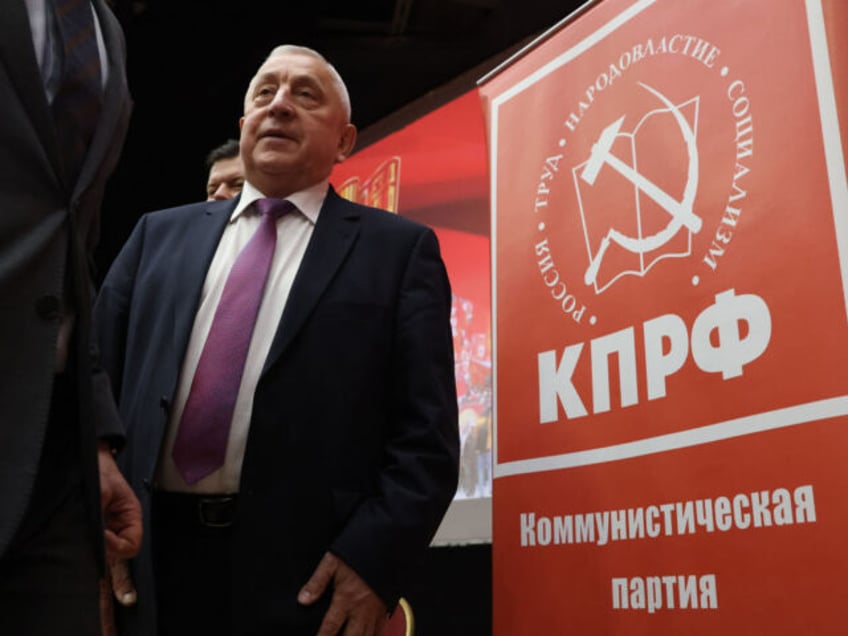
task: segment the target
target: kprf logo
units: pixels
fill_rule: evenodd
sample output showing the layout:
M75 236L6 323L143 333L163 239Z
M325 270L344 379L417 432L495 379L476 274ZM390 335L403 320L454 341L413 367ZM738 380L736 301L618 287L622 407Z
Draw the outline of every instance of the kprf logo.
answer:
M698 183L698 151L695 132L680 110L688 104L693 104L697 115L698 97L694 98L679 107L657 90L641 82L640 86L656 97L662 106L645 114L630 132L621 131L626 117L620 117L604 129L592 147L590 158L585 162L573 168L579 208L587 244L589 263L584 276L584 283L594 287L596 293L601 293L624 275L644 276L662 258L682 258L691 255L692 234L701 231L703 222L693 209ZM639 171L639 131L666 115L671 115L686 149L687 161L683 194L680 201ZM590 244L591 210L584 205L583 189L594 186L601 170L611 170L632 185L636 232L632 235L615 227L609 227L596 248ZM611 272L599 283L598 275L611 244L635 256L633 268ZM640 193L667 215L665 226L655 232L646 233L647 223L643 222L643 198ZM685 249L669 249L673 238L685 233ZM623 140L626 155L621 159L613 149L618 140ZM622 214L631 214L629 206L621 206Z
M754 133L752 109L744 82L718 63L722 51L716 46L695 36L669 35L634 43L602 67L594 81L557 112L562 117L555 149L544 157L532 201L536 232L534 255L541 280L563 312L579 324L596 325L601 317L592 311L593 300L631 278L647 286L657 270L685 267L689 284L699 286L704 276L717 270L742 222ZM676 73L689 65L698 82L684 81L662 70L674 57ZM701 193L707 183L707 197Z

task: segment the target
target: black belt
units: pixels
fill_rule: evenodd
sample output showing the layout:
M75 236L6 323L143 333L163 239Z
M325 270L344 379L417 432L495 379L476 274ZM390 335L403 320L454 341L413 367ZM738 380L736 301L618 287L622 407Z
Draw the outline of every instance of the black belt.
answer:
M232 526L236 518L237 504L237 495L199 495L155 490L153 496L154 514L161 514L168 517L169 521L196 525L214 528L226 528Z

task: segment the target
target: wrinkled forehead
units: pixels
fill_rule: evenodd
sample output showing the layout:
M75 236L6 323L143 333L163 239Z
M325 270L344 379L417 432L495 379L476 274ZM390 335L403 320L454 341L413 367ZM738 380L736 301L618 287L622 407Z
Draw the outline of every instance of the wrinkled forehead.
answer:
M318 82L327 93L334 96L336 100L341 101L341 97L330 70L326 62L319 58L305 53L286 52L273 55L264 62L250 82L245 98L245 108L248 104L253 90L258 83L269 80L276 81L282 77L289 81L299 78L310 78L314 81Z
M296 74L308 74L323 78L329 81L329 71L327 63L315 56L305 53L288 51L275 54L266 59L257 72L257 77L267 74L275 75L284 72Z

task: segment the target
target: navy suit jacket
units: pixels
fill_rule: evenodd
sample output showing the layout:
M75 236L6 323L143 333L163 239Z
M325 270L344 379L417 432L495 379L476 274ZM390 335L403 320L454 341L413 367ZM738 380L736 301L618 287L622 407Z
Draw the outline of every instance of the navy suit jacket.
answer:
M433 231L401 217L342 200L330 189L294 283L257 386L242 472L235 534L234 617L240 633L314 634L329 601L329 592L318 606L304 610L296 602L296 594L328 549L354 568L389 605L394 603L430 541L454 493L458 469L457 410L450 319L451 290ZM236 201L198 203L144 215L106 277L96 307L104 363L112 378L127 431L127 445L121 464L146 513L145 544L133 567L139 590L139 605L120 618L128 633L152 634L155 612L149 542L150 486L206 272Z
M35 54L24 0L3 1L0 22L0 351L2 355L2 375L0 379L0 552L1 556L20 523L29 502L44 441L56 365L56 346L63 299L71 303L76 316L74 340L70 345L69 366L78 383L81 456L92 536L96 546L102 546L103 536L100 514L96 437L119 437L121 428L105 375L99 370L91 343L91 307L93 295L88 262L99 232L99 213L105 185L117 162L123 144L132 105L126 83L124 39L119 24L103 0L92 0L101 26L109 63L109 74L97 127L77 181L72 183L63 178L57 136Z

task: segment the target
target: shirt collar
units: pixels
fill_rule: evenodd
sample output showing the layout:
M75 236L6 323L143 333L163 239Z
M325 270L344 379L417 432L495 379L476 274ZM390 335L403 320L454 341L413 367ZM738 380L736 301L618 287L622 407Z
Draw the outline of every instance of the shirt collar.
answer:
M324 180L314 185L292 194L285 198L295 205L302 214L314 225L317 221L320 211L329 189L329 180ZM230 223L234 222L241 214L250 207L253 202L260 198L264 198L266 196L245 180L240 198L230 218Z

